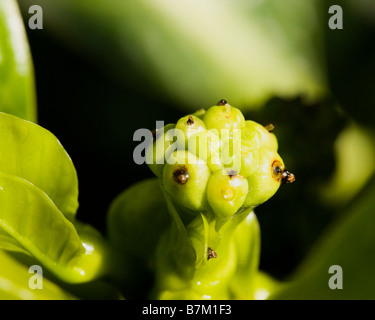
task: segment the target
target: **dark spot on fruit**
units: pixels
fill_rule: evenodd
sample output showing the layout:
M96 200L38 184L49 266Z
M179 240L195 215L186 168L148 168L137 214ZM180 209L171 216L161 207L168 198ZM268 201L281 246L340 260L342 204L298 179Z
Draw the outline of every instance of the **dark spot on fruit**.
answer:
M293 183L295 181L295 177L294 174L289 172L290 171L284 170L282 173L282 183Z
M275 180L279 182L282 178L283 170L284 172L283 165L279 160L275 160L275 162L274 160L271 166L272 174L272 175Z
M282 173L282 169L278 166L277 165L274 169L274 171L277 175L278 174Z
M227 172L227 173L230 177L231 179L232 177L237 175L237 171L233 170L234 169L229 169Z
M223 106L227 104L227 101L223 99L221 100L216 104L219 106Z
M268 132L272 133L274 129L274 125L270 123L270 124L265 125L264 127Z
M187 125L193 125L194 123L193 117L191 116L189 116L187 121Z
M178 184L183 185L188 182L189 176L188 171L186 167L184 166L177 169L173 172L173 175L174 179Z
M207 256L207 260L208 260L212 258L217 258L217 256L216 252L209 247L208 246Z

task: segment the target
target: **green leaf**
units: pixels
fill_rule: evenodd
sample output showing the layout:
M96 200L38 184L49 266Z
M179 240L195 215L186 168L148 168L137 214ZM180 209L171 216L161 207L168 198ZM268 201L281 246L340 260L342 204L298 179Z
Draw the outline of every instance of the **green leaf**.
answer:
M40 189L24 179L0 172L0 231L2 235L0 247L9 239L12 246L17 246L21 250L32 255L59 278L71 283L85 282L96 278L102 275L105 258L102 254L95 254L95 246L83 246L74 226L58 209L47 195Z
M320 38L324 24L319 18L325 14L315 1L283 0L248 1L238 0L182 1L162 0L119 1L115 0L90 2L69 0L39 0L45 12L45 22L48 30L86 55L96 52L97 63L145 94L145 82L147 82L148 94L169 100L191 110L214 104L218 99L225 97L232 105L242 108L257 108L272 96L293 97L300 95L312 100L319 98L326 92L326 81L322 58L322 45ZM28 6L33 1L22 1L23 5ZM80 32L73 32L78 24ZM113 59L107 59L108 51Z
M33 122L37 122L36 107L36 103L34 79L34 74L31 56L21 15L20 14L16 0L2 0L0 3L0 111L12 114Z
M111 245L122 253L122 257L131 270L127 271L121 270L118 268L112 273L118 278L118 283L123 287L127 294L127 297L132 298L142 295L144 298L145 292L150 291L154 281L153 270L155 266L155 251L162 235L169 226L171 221L165 201L157 179L151 178L137 183L131 186L124 191L112 202L107 215L107 233Z
M276 299L375 299L375 279L373 275L375 268L375 258L374 251L375 235L374 231L375 219L374 211L375 203L375 177L373 177L362 193L342 214L342 218L334 221L314 248L292 276L288 283L284 284L271 298ZM329 274L329 268L334 265L340 265L343 271L343 289L330 289L328 284L329 280L334 274Z
M128 254L135 256L150 263L153 257L154 252L160 237L164 230L166 230L170 223L170 218L165 200L156 178L152 178L136 183L127 189L114 200L109 209L107 216L108 236L112 244Z
M58 278L70 283L77 283L86 282L101 276L106 268L107 274L119 268L115 252L111 250L108 243L94 229L77 222L74 218L78 205L78 183L75 169L70 158L55 136L47 130L37 125L8 114L0 113L0 167L0 247L7 250L18 251L30 254L43 264L53 274ZM74 225L69 220L74 221Z
M60 278L55 274L48 269L43 267L43 275L61 288L80 299L109 299L111 300L124 299L117 286L119 284L113 278L113 271L125 273L129 276L126 266L118 257L111 247L109 247L105 238L95 229L90 225L75 220L74 225L76 228L83 246L86 250L86 254L90 255L93 263L97 260L104 262L108 261L110 263L105 263L105 270L106 278L98 278L88 282L67 282L65 278ZM17 252L7 252L9 256L15 259L22 264L27 266L36 265L44 265L33 256ZM112 281L108 282L110 276Z
M29 286L30 279L33 275L33 273L29 273L29 267L19 262L10 256L5 252L0 250L0 259L1 263L0 268L0 300L14 300L18 299L27 300L66 300L77 299L72 295L65 291L48 279L44 277L42 281L42 289L31 289Z
M76 171L70 158L56 137L49 131L37 125L14 116L3 113L0 113L0 172L7 173L17 176L30 182L45 192L52 200L55 204L69 219L73 219L78 207L78 181Z
M280 283L275 279L266 273L262 271L258 271L254 276L253 289L254 290L253 297L251 297L251 299L260 300L264 300L268 299L270 295L277 291L280 286Z
M91 263L97 263L102 265L101 270L105 273L105 277L98 277L89 282L75 283L65 281L65 279L57 278L48 269L45 273L57 284L80 299L107 299L111 300L124 299L123 295L119 292L119 280L124 281L127 286L129 283L129 278L132 279L131 272L129 269L128 264L108 242L108 240L97 230L91 225L76 220L73 222L83 246L90 257ZM83 271L88 271L85 267Z
M70 293L71 293L78 298L84 300L125 300L124 296L121 293L118 289L118 283L110 283L105 280L96 280L80 284L70 284L65 282L57 283L61 288ZM56 283L55 279L52 280Z

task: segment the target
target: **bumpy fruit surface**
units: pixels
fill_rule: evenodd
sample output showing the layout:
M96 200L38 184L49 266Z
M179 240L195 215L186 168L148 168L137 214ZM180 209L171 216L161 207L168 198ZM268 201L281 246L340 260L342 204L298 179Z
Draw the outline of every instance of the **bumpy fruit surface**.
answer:
M219 219L227 219L234 215L242 209L254 207L266 201L274 195L283 182L294 182L294 176L286 170L284 163L278 152L278 144L276 136L272 133L273 125L264 126L254 121L246 120L240 110L231 106L224 100L220 100L216 105L211 107L206 111L202 109L193 114L187 115L178 120L176 125L169 125L165 127L163 132L150 147L148 153L153 152L152 158L155 163L149 164L150 168L162 181L162 185L170 198L179 206L199 212L211 211ZM165 130L172 128L178 129L173 137L168 136Z
M266 149L260 149L260 159L258 167L256 171L252 175L248 177L248 182L250 186L244 205L249 207L252 206L257 206L266 201L274 195L278 189L282 181L282 176L285 169L283 161L276 151L265 148Z
M287 171L283 160L278 153L278 143L271 124L264 126L252 120L246 120L240 110L231 106L224 100L220 100L217 104L205 110L201 109L178 120L175 125L171 124L157 131L153 142L145 152L150 168L158 178L172 222L169 228L161 235L155 254L155 285L153 290L154 298L161 299L224 299L248 297L254 297L254 280L258 276L257 272L259 257L259 234L257 222L253 209L273 196L283 182L289 183L294 181L294 175ZM148 212L151 216L156 212Z
M198 211L207 209L207 205L206 192L208 179L210 178L210 171L205 161L198 158L190 152L183 150L178 150L171 155L167 160L174 164L167 163L164 168L163 173L163 185L168 194L174 199L176 203L189 209L196 210Z
M214 106L208 109L203 118L207 128L210 129L216 129L220 133L222 129L230 129L228 130L239 129L245 127L245 120L243 115L240 110L229 105L225 100L220 100L217 106Z
M206 129L205 125L203 121L197 117L193 115L188 115L178 120L177 124L176 125L176 129L180 130L184 133L185 139L185 144L187 145L189 141L190 138L194 138L194 136L201 134L199 133L203 133L205 134Z
M208 182L207 193L208 201L216 216L220 218L227 218L235 214L245 201L248 190L248 181L242 176L230 170L224 170L224 172L218 171L213 174Z
M149 145L146 151L146 157L149 167L154 174L158 177L162 177L164 165L167 159L171 153L169 147L173 144L173 140L175 124L168 124L162 128L153 131L153 143Z

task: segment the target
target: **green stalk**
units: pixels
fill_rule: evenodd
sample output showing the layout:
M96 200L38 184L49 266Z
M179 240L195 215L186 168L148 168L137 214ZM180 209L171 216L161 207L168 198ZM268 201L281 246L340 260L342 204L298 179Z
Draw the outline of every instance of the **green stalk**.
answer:
M153 292L153 297L160 299L229 299L231 295L230 282L237 270L237 253L235 240L233 236L239 224L252 212L254 208L244 208L231 217L218 223L213 212L209 210L199 213L195 212L195 218L190 217L185 210L175 205L168 195L163 191L167 204L168 209L173 221L171 227L164 236L157 251L156 287Z

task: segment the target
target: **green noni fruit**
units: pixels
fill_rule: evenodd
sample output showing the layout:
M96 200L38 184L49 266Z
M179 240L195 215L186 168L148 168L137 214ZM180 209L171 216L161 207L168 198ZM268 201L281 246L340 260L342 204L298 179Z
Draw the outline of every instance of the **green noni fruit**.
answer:
M207 110L203 117L203 121L204 121L208 129L215 129L219 131L219 134L222 129L230 129L228 130L239 129L245 127L245 120L243 115L240 110L229 105L225 100L221 100L217 105L212 107Z
M278 142L273 130L273 125L264 126L252 120L246 120L240 110L230 105L225 100L221 100L215 105L206 110L201 109L178 120L176 125L170 124L165 127L147 151L148 157L153 160L149 165L154 174L161 179L163 188L176 205L199 212L211 211L219 219L225 219L234 215L243 208L255 207L263 203L273 196L283 182L289 183L294 181L294 175L287 171L284 163L278 152ZM176 129L168 133L166 129Z
M231 170L225 170L222 172L218 171L213 174L210 179L207 186L207 195L208 201L216 216L220 218L226 218L231 216L236 213L243 204L246 198L248 191L248 181L242 176Z
M173 222L162 236L155 252L155 283L153 294L158 299L228 299L232 297L241 297L239 291L247 297L254 296L254 280L257 276L257 264L259 252L259 234L254 213L249 221L248 218L255 207L265 202L275 194L282 183L290 183L294 181L294 175L287 171L283 160L278 153L278 142L271 124L264 126L254 121L245 119L241 111L229 104L224 100L220 100L217 104L205 110L201 109L178 120L175 125L170 124L157 131L153 142L145 152L150 168L158 178L159 184L165 198L168 211ZM150 216L156 212L149 212Z
M190 152L183 150L178 150L171 155L168 159L168 163L165 166L163 172L163 186L172 199L178 204L189 209L196 210L203 210L207 209L207 199L206 195L207 183L210 176L210 171L205 161L198 158Z

